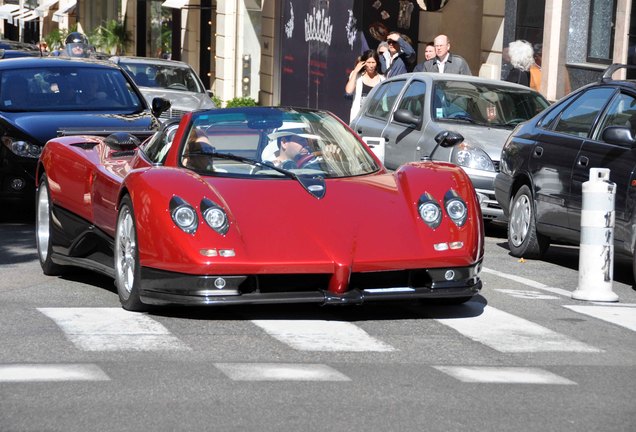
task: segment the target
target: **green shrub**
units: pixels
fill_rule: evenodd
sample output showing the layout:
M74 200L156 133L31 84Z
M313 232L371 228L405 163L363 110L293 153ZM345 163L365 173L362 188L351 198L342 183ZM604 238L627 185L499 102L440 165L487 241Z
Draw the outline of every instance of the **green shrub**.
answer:
M217 108L221 108L223 106L223 102L220 97L216 96L217 95L212 95L211 98L213 102Z
M248 97L237 97L227 101L227 102L225 106L227 108L238 107L242 107L257 106L257 102L252 98Z

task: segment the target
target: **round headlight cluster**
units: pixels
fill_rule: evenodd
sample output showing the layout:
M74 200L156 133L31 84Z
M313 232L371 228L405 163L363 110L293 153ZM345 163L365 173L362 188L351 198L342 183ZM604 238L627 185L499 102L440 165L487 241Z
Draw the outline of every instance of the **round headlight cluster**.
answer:
M226 212L218 205L208 198L204 198L201 202L201 208L204 219L208 225L220 234L224 235L229 230L229 221Z
M442 218L442 211L441 207L429 193L424 193L420 198L418 205L418 211L420 216L424 222L432 228L436 228L440 225Z
M208 208L204 213L204 218L209 225L214 229L217 230L221 228L225 225L226 221L226 217L224 212L219 208Z
M173 220L177 226L187 233L194 233L198 226L198 220L196 212L192 207L186 204L182 204L173 210L172 215Z
M447 213L453 222L458 226L462 226L465 222L467 218L467 208L466 204L462 198L455 191L451 189L445 194L444 201L444 205Z

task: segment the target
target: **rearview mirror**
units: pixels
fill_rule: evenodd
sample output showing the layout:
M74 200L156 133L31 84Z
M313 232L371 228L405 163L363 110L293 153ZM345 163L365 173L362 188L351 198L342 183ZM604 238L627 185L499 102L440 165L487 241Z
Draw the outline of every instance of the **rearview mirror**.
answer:
M171 105L171 102L165 98L155 97L154 99L153 97L151 109L153 115L158 118L161 114L169 109Z
M629 148L633 148L636 144L634 137L630 128L623 126L609 126L604 129L602 135L602 140L607 143Z
M407 124L416 128L420 127L420 117L415 115L409 111L405 109L398 109L394 114L393 119L398 122Z
M454 146L464 141L464 137L460 134L452 131L445 130L445 131L440 132L436 135L434 139L437 144L438 145L445 148Z

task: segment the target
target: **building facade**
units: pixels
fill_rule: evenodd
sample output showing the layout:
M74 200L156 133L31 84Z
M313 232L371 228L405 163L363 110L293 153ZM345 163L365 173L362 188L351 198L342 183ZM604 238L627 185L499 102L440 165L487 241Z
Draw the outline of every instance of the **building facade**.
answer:
M569 91L596 80L609 63L635 63L636 57L636 21L633 17L632 0L379 0L373 2L358 0L161 0L0 0L0 30L3 38L34 42L55 29L65 31L76 28L88 34L109 19L124 22L131 39L126 48L126 55L165 56L188 62L197 70L207 87L223 100L249 96L264 105L276 105L288 99L291 93L318 92L319 96L307 98L307 105L319 104L338 113L341 109L346 75L363 48L373 48L386 32L396 30L409 35L421 61L425 44L439 34L447 34L451 41L451 51L461 55L467 60L474 74L496 78L500 77L504 49L512 40L523 39L543 46L542 93L551 100L557 100ZM308 76L305 84L292 74L293 69Z

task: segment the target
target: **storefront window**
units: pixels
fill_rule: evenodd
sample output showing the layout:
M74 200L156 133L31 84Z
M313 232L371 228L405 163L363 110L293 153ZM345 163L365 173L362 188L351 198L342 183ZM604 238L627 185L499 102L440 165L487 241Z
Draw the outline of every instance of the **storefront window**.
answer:
M589 23L587 61L595 63L603 63L610 64L613 56L613 46L615 27L616 0L590 0L590 18Z

